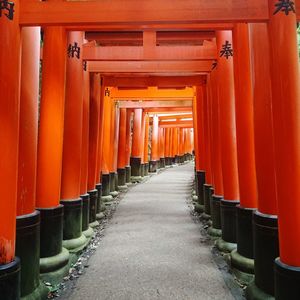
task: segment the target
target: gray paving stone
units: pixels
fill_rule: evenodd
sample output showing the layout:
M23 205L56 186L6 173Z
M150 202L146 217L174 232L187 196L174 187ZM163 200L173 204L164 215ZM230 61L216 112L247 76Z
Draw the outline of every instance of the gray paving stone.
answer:
M99 300L109 299L113 300L182 299L225 300L234 299L214 261L209 247L201 243L201 234L198 225L194 223L190 215L186 200L191 195L191 183L193 176L193 163L171 168L159 174L151 177L148 181L131 188L119 205L115 214L107 228L103 239L95 254L91 257L87 273L80 277L71 294L65 299L80 300L84 299Z

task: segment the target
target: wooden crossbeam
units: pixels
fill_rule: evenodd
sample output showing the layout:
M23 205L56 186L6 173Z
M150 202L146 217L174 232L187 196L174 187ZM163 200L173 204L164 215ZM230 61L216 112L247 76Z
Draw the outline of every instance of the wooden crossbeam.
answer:
M136 0L126 1L122 0L80 1L62 1L58 3L57 1L34 1L22 0L20 8L20 17L19 21L21 26L70 25L84 25L132 24L178 23L206 23L213 22L217 23L230 22L251 22L266 21L269 19L268 0L239 0L232 1L216 0L212 1L202 0L151 0Z
M176 113L180 113L191 112L192 110L192 106L185 106L187 107L181 106L177 106L179 107L169 107L167 108L163 107L159 107L153 108L155 107L149 108L145 108L144 111L149 113L152 114L172 114L176 112Z
M83 59L89 61L108 61L112 60L116 61L137 60L135 61L150 60L194 60L215 60L217 56L216 46L174 46L160 46L154 47L154 49L151 53L147 55L143 46L123 46L119 47L113 46L100 47L88 45L83 47Z
M192 105L192 101L186 100L188 101L179 101L173 100L175 101L122 101L118 102L118 106L121 108L139 108L152 109L156 111L160 110L158 109L162 109L165 111L171 111L172 108L177 108L181 110L187 109L191 110Z
M150 73L154 74L159 73L191 73L204 74L210 72L212 68L212 61L92 61L88 63L88 69L90 72L111 73Z
M202 45L204 40L212 40L215 36L215 31L156 31L156 45L161 46L165 44L170 45L180 44L189 45ZM98 44L102 46L123 45L135 45L135 46L143 44L143 31L135 31L121 32L123 31L115 32L100 32L102 31L95 32L91 31L85 33L85 38L90 41L95 40Z
M108 86L124 88L146 88L151 86L154 87L172 88L190 86L195 86L207 83L206 82L206 76L202 75L198 76L150 76L128 77L118 77L112 76L104 77L104 86Z
M193 124L191 123L179 123L177 124L162 124L164 125L159 124L159 127L164 128L193 128Z
M132 32L149 30L158 31L176 31L180 30L187 31L197 31L201 30L206 31L229 30L233 28L233 23L188 23L174 23L164 22L166 23L144 24L106 24L96 25L98 24L90 25L81 25L77 24L67 25L65 28L72 31L86 31L90 32L95 31L97 32L101 31L106 32L127 32L134 31Z
M113 89L111 92L111 98L121 101L133 100L144 101L158 100L163 101L171 101L175 100L180 101L189 101L193 99L194 95L194 88L187 88L178 90L172 89L158 89L155 87L150 87L146 89L128 90Z

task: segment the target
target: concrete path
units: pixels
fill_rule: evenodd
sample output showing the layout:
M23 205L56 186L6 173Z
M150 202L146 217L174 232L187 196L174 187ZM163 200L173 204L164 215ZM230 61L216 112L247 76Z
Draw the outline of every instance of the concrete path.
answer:
M194 223L190 215L186 200L190 195L190 190L193 173L193 163L168 169L156 176L152 176L149 180L130 189L120 203L114 216L106 230L105 235L98 249L89 262L89 267L86 274L80 277L71 295L64 299L80 300L84 299L93 300L100 300L109 299L114 300L179 299L183 300L196 299L208 300L212 299L221 300L234 299L227 287L220 272L214 262L209 247L202 245L200 241L201 235L198 225Z

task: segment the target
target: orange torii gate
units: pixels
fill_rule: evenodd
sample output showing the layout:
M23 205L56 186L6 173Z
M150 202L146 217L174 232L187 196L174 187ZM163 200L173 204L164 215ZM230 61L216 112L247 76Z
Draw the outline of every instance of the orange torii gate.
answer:
M5 83L0 92L1 110L0 122L1 160L2 173L0 183L3 199L0 205L1 218L0 237L1 260L0 279L3 284L0 293L8 299L19 299L18 279L19 263L15 256L15 226L17 199L18 176L19 146L18 139L24 111L20 105L20 80L22 73L20 61L21 38L30 38L19 30L28 26L45 26L42 93L37 162L37 192L34 200L40 211L42 231L51 226L48 220L54 215L57 221L53 227L55 234L43 239L41 257L46 259L60 254L59 267L66 266L69 253L62 248L62 226L61 187L65 192L70 186L65 181L62 187L61 176L62 162L66 171L69 163L62 160L63 150L68 152L68 145L64 145L64 121L67 31L100 29L113 30L142 30L150 29L154 31L175 29L184 30L217 30L217 65L212 68L211 61L133 61L125 59L121 62L88 62L87 71L108 73L160 74L209 75L208 83L205 87L208 100L205 112L209 112L207 119L211 118L211 127L203 130L197 126L196 139L207 135L211 148L212 181L215 193L211 203L214 233L222 228L222 240L218 241L219 248L228 251L236 247L234 213L239 202L239 216L244 216L248 220L245 224L239 223L239 227L250 233L249 222L249 210L258 209L254 216L254 232L255 282L246 290L250 298L262 292L271 295L275 294L276 299L299 299L299 290L300 244L298 239L300 228L299 203L300 189L299 185L300 169L299 71L296 32L296 21L300 19L300 2L285 0L251 0L226 2L220 1L193 0L184 2L177 0L159 1L134 0L124 6L122 0L110 1L15 1L1 1L0 29L0 81ZM243 271L253 272L253 261L248 243L238 239L237 252L240 256L235 260L234 267ZM110 131L109 144L114 149L113 155L104 157L108 165L100 167L111 175L116 173L117 122L106 122ZM95 187L99 178L98 170L89 166L86 184L82 183L80 193L91 191L94 200L96 194ZM91 112L97 126L101 110L100 81L100 75L95 73L92 77L95 85L93 99L97 111ZM249 82L249 66L241 71L240 65L250 46L253 54L252 72L255 78L252 97ZM90 128L93 138L90 142L96 162L99 158L101 135ZM245 44L245 32L235 23L262 23L250 25L250 45ZM251 163L251 172L247 173L238 167L244 156ZM251 118L251 98L253 102L254 125L235 118L237 113L245 118ZM246 80L245 91L238 86L238 76ZM257 176L258 206L255 200L254 176ZM241 146L241 127L247 133L242 141L250 147ZM177 127L172 132L175 142L180 137ZM149 105L144 111L166 109L165 106L154 108ZM201 166L207 171L209 157L205 155L205 160ZM231 29L233 33L234 59L231 54ZM275 264L275 286L273 279L273 261L281 253ZM255 153L256 175L253 169L253 146ZM190 109L193 104L187 103L180 110ZM32 212L33 206L28 207L21 214ZM23 48L22 65L25 60L29 63ZM22 141L22 152L30 146ZM178 144L174 143L173 153L178 153ZM240 98L245 92L247 99L244 104ZM145 35L145 40L153 38L153 34ZM117 111L111 118L118 121ZM251 186L245 187L246 180L251 181ZM168 110L179 109L174 104ZM277 223L279 227L279 244L277 236ZM27 84L22 77L21 86ZM35 131L37 126L32 126L32 135ZM7 285L5 280L9 280L13 284ZM265 151L266 141L269 154ZM161 58L168 59L161 53ZM79 197L77 192L72 197ZM253 144L252 130L255 140Z

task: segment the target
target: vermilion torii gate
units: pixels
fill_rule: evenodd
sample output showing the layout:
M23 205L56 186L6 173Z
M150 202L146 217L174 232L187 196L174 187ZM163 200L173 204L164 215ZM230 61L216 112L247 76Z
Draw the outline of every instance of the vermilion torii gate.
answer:
M299 64L295 23L300 19L300 2L287 0L206 1L202 0L130 1L124 5L124 1L51 1L0 0L0 100L1 104L0 117L0 188L3 198L0 202L0 293L6 300L32 296L37 299L44 298L44 289L39 280L39 274L55 284L67 271L70 263L93 235L92 227L97 225L97 217L103 208L102 202L116 195L118 170L127 170L125 183L129 181L130 156L135 177L142 176L141 166L148 163L148 130L149 114L153 113L150 163L154 171L158 161L181 156L192 150L190 121L177 121L164 126L157 112L168 111L193 111L198 207L205 211L205 216L212 219L211 235L218 236L217 246L221 251L230 252L233 271L248 284L247 295L248 299L299 299L300 263L300 203L298 199L300 195L300 119ZM127 90L128 103L114 101L112 93L115 87L136 89L148 86L177 89L193 86L196 90L191 99L178 100L175 95L162 101L159 95L148 101L137 102ZM38 25L43 27L43 54L40 110L38 111L40 42ZM20 288L20 263L15 253L21 258L22 267ZM101 40L108 48L96 46ZM124 40L114 37L113 33L123 36ZM130 144L133 119L133 140Z

